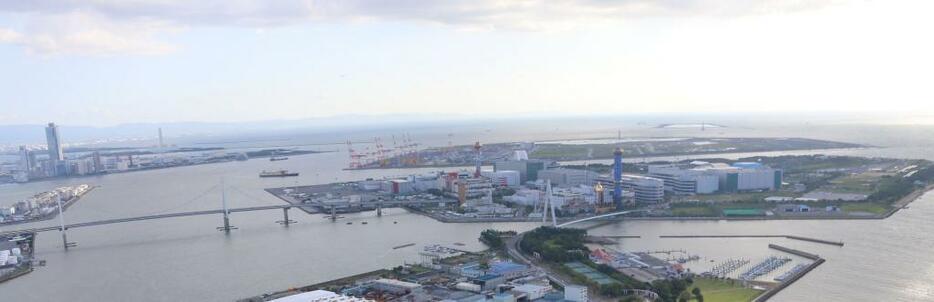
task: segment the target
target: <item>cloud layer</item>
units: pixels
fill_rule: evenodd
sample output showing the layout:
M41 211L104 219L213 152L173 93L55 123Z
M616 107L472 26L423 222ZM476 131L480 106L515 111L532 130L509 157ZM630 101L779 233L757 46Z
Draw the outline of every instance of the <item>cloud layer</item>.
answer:
M231 27L268 27L299 24L323 20L334 21L370 21L395 20L432 23L476 30L509 30L536 31L573 28L584 25L648 17L692 17L696 16L731 17L759 14L784 13L821 8L837 1L830 0L759 0L509 0L425 1L405 0L381 1L346 0L340 1L290 0L269 1L255 0L32 0L30 1L0 1L0 16L11 16L23 21L11 28L0 27L0 42L19 44L29 52L43 54L161 54L175 50L175 46L161 40L162 36L191 27L206 26Z

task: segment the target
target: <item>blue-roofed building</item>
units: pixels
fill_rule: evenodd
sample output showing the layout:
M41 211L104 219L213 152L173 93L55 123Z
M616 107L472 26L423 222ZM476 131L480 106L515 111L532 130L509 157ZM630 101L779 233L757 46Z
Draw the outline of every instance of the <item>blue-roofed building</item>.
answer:
M756 169L764 167L761 163L757 162L736 162L731 165L734 167L748 169Z
M532 272L529 267L525 265L512 262L505 262L492 263L488 272L488 273L493 274L502 275L505 279L509 280L523 277L528 275Z
M480 269L479 263L471 263L463 266L460 271L461 275L472 278L475 278L485 274L491 274L502 275L506 280L510 280L527 276L531 274L531 270L528 266L508 261L491 263L489 269L485 272Z
M505 279L502 275L492 274L487 274L480 276L473 279L472 282L481 286L481 290L485 291L489 290L494 289L499 285L505 283Z

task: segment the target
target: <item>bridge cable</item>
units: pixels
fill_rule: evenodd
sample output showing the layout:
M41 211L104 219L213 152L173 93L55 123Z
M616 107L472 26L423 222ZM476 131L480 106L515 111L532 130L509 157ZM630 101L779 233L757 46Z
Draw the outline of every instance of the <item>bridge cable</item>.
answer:
M164 214L171 211L187 206L202 198L211 192L218 188L218 185L214 185L203 192L188 200L180 204L164 210L147 214L148 215L155 215Z

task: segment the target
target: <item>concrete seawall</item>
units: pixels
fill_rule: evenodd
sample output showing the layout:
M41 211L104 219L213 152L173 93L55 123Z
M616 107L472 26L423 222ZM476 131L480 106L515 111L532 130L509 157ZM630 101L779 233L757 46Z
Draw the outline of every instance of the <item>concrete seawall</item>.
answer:
M774 235L662 235L658 238L784 238L811 242L832 245L840 246L844 246L844 242L837 242L813 238L791 235L778 234Z
M769 244L769 248L778 250L795 255L810 259L815 261L797 273L792 276L787 280L781 283L777 286L765 292L754 300L756 302L766 301L801 278L814 269L823 264L826 260L815 254L810 253L773 244Z

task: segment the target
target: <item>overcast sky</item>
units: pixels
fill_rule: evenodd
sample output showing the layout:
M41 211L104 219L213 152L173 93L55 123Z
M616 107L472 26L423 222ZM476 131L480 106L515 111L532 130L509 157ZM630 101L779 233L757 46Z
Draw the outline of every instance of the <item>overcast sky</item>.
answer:
M934 1L672 0L411 1L89 0L0 1L0 124L36 124L51 121L76 125L109 125L132 122L227 121L292 119L350 114L441 113L490 114L527 113L737 112L760 111L902 111L933 114L934 18L930 17Z

